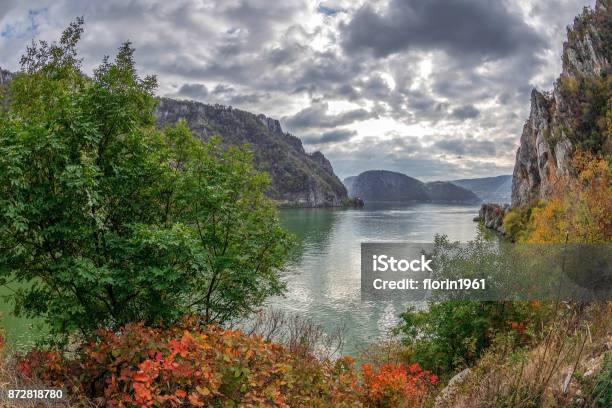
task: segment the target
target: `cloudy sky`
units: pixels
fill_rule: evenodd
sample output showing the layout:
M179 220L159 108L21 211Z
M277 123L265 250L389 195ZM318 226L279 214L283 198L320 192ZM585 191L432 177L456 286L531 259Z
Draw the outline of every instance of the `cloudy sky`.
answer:
M160 95L224 104L280 119L284 129L301 138L307 151L321 150L330 160L340 178L371 169L391 169L426 180L511 174L520 133L528 113L531 88L549 89L560 70L560 55L566 27L585 5L592 5L595 0L281 0L182 0L178 1L156 0L0 0L0 67L17 71L19 57L32 38L55 40L66 25L77 16L85 17L85 33L80 48L85 68L89 73L105 55L113 55L119 44L128 39L134 43L140 72L158 74Z

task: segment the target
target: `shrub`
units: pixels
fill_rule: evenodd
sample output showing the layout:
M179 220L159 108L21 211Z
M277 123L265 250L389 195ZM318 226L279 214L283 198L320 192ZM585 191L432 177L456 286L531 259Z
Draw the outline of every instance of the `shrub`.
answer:
M497 335L510 334L516 344L524 344L529 341L535 325L539 322L542 311L540 311L541 305L536 302L490 302L468 301L448 301L437 303L430 303L427 311L409 310L401 315L402 320L397 330L402 336L404 344L412 349L412 358L426 368L438 373L449 375L461 368L472 365L492 343Z
M556 184L552 195L548 201L532 207L528 211L528 222L517 225L515 235L520 241L535 243L563 243L567 236L568 242L581 243L587 243L608 242L612 241L612 221L610 217L612 210L612 167L608 159L588 153L577 151L574 156L571 166L576 169L577 177L573 178L565 177ZM507 226L514 232L512 219Z
M413 407L420 406L430 390L438 381L437 376L422 370L418 363L414 363L408 367L402 365L386 364L376 369L366 363L362 367L363 380L362 395L361 399L366 406L385 407Z
M313 358L292 359L290 354L281 346L233 331L211 326L204 329L187 330L176 327L169 329L148 328L140 324L130 324L118 333L102 329L98 334L98 339L88 342L74 359L63 358L58 352L33 350L18 364L23 377L41 380L52 384L69 386L71 395L89 396L109 406L160 405L178 406L185 403L194 406L273 406L311 406L323 403L340 406L358 401L352 391L355 376L350 359L322 363Z
M164 329L147 327L140 324L131 324L116 333L104 329L70 358L56 351L34 349L21 359L18 366L21 376L28 381L67 387L70 395L77 399L89 400L111 407L136 406L201 406L350 407L413 407L421 403L437 383L437 376L421 369L420 365L386 364L379 367L363 365L360 373L355 368L352 358L346 357L335 360L319 360L308 352L292 353L282 346L255 336L247 336L238 331L222 329L216 326L199 327L187 329L178 327ZM193 326L190 321L184 326Z
M529 220L529 212L531 208L526 209L518 208L511 208L505 216L503 222L504 233L506 237L513 242L517 241L521 239L521 234L526 228L527 224Z
M273 203L264 196L269 178L254 169L251 155L243 148L222 149L216 138L205 145L193 137L184 123L163 131L154 128L155 77L140 78L135 68L134 49L126 42L112 62L106 58L90 78L82 74L76 50L84 22L79 19L64 32L59 43L31 45L22 59L22 71L11 81L10 110L0 114L0 282L11 279L22 284L14 299L17 313L44 318L54 333L88 335L100 327L116 329L129 322L142 321L147 325L178 323L184 315L196 313L203 321L219 323L248 314L269 295L280 294L283 288L277 273L284 263L291 241L280 227Z
M548 325L542 328L542 340L532 345L517 348L513 342L505 336L499 336L453 392L438 408L479 407L610 407L610 381L611 367L608 348L612 308L609 301L587 305L567 305L557 310Z
M543 306L537 302L517 301L485 301L467 300L460 294L454 295L442 292L433 294L426 310L416 310L412 308L401 315L401 321L396 330L401 336L403 343L411 349L413 360L420 363L422 367L443 375L449 375L460 369L473 364L491 344L496 335L511 334L517 345L529 342L534 329L547 314L548 306ZM432 252L436 280L458 276L465 278L481 277L485 274L495 276L504 287L516 279L515 270L509 267L514 265L515 252L512 248L488 241L480 236L462 246L457 242L451 242L444 236L436 236ZM488 295L495 296L495 288L491 288ZM527 274L533 271L529 268ZM510 270L511 276L506 275Z

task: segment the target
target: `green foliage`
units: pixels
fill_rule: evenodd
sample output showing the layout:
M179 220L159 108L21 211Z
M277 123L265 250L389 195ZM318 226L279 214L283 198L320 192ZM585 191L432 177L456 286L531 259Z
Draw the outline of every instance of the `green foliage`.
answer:
M398 327L398 332L402 335L404 344L412 349L413 359L426 368L442 374L449 374L461 368L472 365L492 343L497 334L514 330L520 335L525 331L525 322L522 326L517 322L522 322L533 313L533 306L526 302L489 302L467 301L448 301L450 302L430 303L427 311L418 311L411 309L401 315L402 321Z
M354 197L350 197L342 200L342 204L344 207L359 208L363 208L364 204L363 200L359 198Z
M511 208L505 216L503 222L504 231L505 235L510 241L515 242L520 241L523 237L527 230L533 209L541 207L544 203L537 203L537 204L523 208Z
M604 355L604 359L602 368L596 379L595 385L592 391L591 396L594 401L596 407L608 407L612 406L612 353L609 352Z
M571 141L584 150L595 154L605 153L606 145L612 134L612 77L605 71L598 77L590 77L582 76L562 78L560 89L567 106L570 128L568 133Z
M510 334L518 344L529 340L532 326L540 317L544 311L539 304L526 302L454 300L437 300L428 302L427 310L417 310L411 308L401 315L401 322L395 331L401 335L403 343L411 349L413 359L427 369L440 374L450 374L459 369L473 364L492 343L496 336ZM495 248L499 247L479 237L462 249L444 237L437 236L434 243L434 253L435 269L454 271L460 270L463 277L478 277L483 271L501 278L497 265L503 265L505 257L512 257L512 252L507 256Z
M574 399L572 406L586 406L606 408L612 406L612 352L603 353L601 365L599 372L594 375L588 376L579 371L575 372L573 376L582 391L582 395L578 398Z
M90 333L98 327L116 328L135 320L150 325L177 322L183 315L197 313L205 322L222 322L248 313L270 294L279 294L283 287L275 271L282 266L291 241L281 229L272 204L262 195L269 184L266 176L253 168L251 155L243 149L222 150L215 139L205 145L194 139L183 123L162 132L154 128L155 77L139 78L134 66L133 49L125 42L112 63L106 57L91 79L82 74L75 49L82 32L82 20L77 20L64 32L59 43L32 45L22 59L22 70L11 83L9 111L0 114L0 278L25 283L14 297L16 312L45 318L55 333Z

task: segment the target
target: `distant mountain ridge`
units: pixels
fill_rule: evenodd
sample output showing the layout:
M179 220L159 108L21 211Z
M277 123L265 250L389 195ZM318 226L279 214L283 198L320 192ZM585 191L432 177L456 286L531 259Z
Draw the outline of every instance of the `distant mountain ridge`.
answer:
M300 139L283 131L279 121L263 115L258 115L245 111L222 105L209 105L199 102L166 98L161 98L157 110L157 124L161 127L174 124L181 119L185 119L190 130L200 139L205 140L215 135L220 136L223 145L249 145L253 151L255 166L262 171L267 171L271 178L271 186L268 194L281 205L303 207L326 207L339 206L348 198L347 191L339 178L335 175L331 164L320 151L308 154L304 149Z
M425 183L431 201L437 203L479 203L483 200L471 190L455 185L451 182L439 181Z
M357 197L366 202L422 202L445 203L480 203L481 199L472 192L448 182L441 181L425 183L401 173L383 170L370 170L355 176L348 177L343 181L351 197Z
M512 182L512 175L499 175L501 176L467 179L451 180L450 182L458 186L469 190L473 192L484 201L488 202L505 203L509 203L511 198Z

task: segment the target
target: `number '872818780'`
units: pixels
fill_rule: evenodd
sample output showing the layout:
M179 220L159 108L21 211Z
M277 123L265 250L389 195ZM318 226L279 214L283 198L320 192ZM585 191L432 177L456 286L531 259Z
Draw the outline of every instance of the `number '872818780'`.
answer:
M65 391L62 389L9 389L5 391L5 395L7 399L14 400L48 400L53 401L64 400L66 395Z

